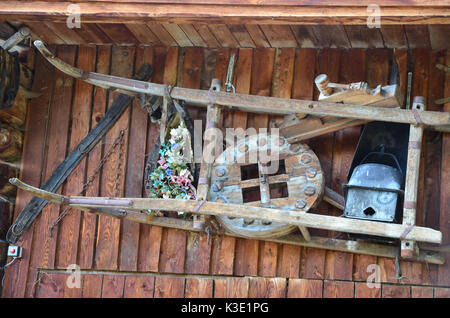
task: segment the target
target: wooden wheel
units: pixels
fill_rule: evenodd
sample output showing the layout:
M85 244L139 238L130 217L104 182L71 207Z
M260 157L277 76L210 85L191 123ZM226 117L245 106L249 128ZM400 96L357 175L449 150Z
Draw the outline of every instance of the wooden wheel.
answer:
M306 212L317 205L323 193L324 185L323 175L318 158L305 144L290 144L282 137L272 137L265 135L253 135L244 139L239 140L235 147L229 147L215 160L212 171L211 183L208 200L213 201L292 210L302 213ZM217 217L218 221L229 231L242 236L254 238L273 238L288 234L296 230L296 226L272 222L264 222L257 220L239 218ZM260 154L272 154L270 158Z

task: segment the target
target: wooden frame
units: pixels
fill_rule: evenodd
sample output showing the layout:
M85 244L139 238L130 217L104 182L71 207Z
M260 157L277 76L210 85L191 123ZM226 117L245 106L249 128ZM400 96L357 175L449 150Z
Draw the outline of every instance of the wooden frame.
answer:
M342 218L324 215L299 213L283 210L263 208L213 202L203 202L200 207L198 201L172 199L168 200L133 198L120 199L73 197L66 197L46 192L26 185L17 180L10 181L21 188L43 198L60 204L64 203L75 208L92 212L97 209L99 213L115 216L142 223L150 223L150 219L147 214L136 211L152 209L166 211L182 211L207 215L219 215L249 218L285 223L300 226L352 233L389 237L411 242L420 241L440 244L442 240L442 233L432 229L415 226L413 221L409 221L402 224L393 224ZM211 112L219 106L231 106L241 110L253 112L266 112L278 114L287 114L291 113L324 115L367 120L377 120L407 123L415 125L419 123L430 127L445 128L450 125L450 113L421 111L419 116L417 110L412 111L394 108L384 108L376 106L359 106L348 104L294 100L278 98L179 88L175 87L170 90L170 97L183 100L201 106L209 105L210 110L209 115L215 118ZM35 44L48 60L59 69L68 74L92 84L107 88L113 88L133 95L140 94L150 94L162 96L167 96L167 85L162 85L130 80L106 75L81 71L66 64L53 56L38 40ZM415 259L425 259L425 255L419 253L415 255L407 255ZM165 222L175 227L181 226L179 221ZM355 241L347 241L350 251L352 245ZM210 174L207 168L205 172L205 178ZM376 244L371 247L375 249Z

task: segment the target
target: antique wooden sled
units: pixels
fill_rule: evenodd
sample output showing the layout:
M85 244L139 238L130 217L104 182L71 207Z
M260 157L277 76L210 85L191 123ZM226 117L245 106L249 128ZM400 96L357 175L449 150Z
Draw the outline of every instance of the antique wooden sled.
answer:
M161 126L165 128L167 108L172 100L183 100L189 105L207 107L207 128L218 128L221 107L256 113L267 113L285 115L285 120L279 125L281 136L257 135L245 138L225 151L210 145L216 142L214 136L205 139L204 149L211 149L214 161L202 162L196 200L128 198L97 198L62 196L26 185L15 179L11 179L11 183L43 199L60 204L65 204L76 209L118 217L138 222L198 231L204 230L204 223L213 215L220 224L221 231L226 234L357 253L390 257L398 257L398 250L396 246L365 241L355 241L319 238L310 235L307 228L313 228L391 238L401 241L401 255L406 258L439 264L443 264L443 258L430 247L423 246L419 251L417 242L442 243L442 235L439 231L414 225L421 138L424 128L448 132L450 125L450 113L424 111L425 101L418 99L412 110L400 109L401 99L396 85L369 89L365 83L354 83L346 85L329 83L326 76L317 78L316 83L321 93L318 101L297 100L221 92L219 84L212 85L210 90L189 89L122 78L79 70L54 57L39 40L34 44L48 61L60 70L76 78L107 89L113 89L138 98L143 104L157 96L163 101L158 103L162 109ZM325 201L342 208L343 198L325 187L319 161L313 152L305 145L298 142L318 135L361 124L370 121L381 121L411 124L406 177L405 202L402 224L387 223L305 213L314 209L323 197ZM268 162L256 161L257 174L244 178L246 161L240 161L238 156L249 156L253 148L266 147L270 153L271 145L276 145L284 171L274 174L266 172ZM182 211L200 215L192 221L148 216L147 210ZM271 187L276 184L285 184L290 195L279 197L271 197ZM245 189L259 188L260 200L244 203ZM291 234L298 227L303 237ZM233 160L227 160L229 152ZM153 105L146 105L150 110Z

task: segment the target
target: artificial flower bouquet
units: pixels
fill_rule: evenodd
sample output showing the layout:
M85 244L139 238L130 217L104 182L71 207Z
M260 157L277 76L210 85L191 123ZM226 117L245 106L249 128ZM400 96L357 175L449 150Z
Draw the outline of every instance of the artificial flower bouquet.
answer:
M149 174L148 183L148 193L150 198L179 199L196 199L196 190L193 184L194 178L191 173L188 163L190 160L191 149L190 138L190 132L185 126L183 121L180 121L178 127L170 129L170 133L165 143L161 144L159 151L159 160L157 160L157 167ZM179 214L183 214L181 211Z

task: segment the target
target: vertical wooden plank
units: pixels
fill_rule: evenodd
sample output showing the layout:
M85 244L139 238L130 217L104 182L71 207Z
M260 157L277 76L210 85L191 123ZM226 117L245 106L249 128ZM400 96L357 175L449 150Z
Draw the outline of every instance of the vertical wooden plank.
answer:
M389 60L393 52L389 50L373 49L368 49L366 56L366 81L369 85L369 87L375 87L378 85L387 85L389 80ZM353 280L360 281L365 281L372 272L367 272L367 269L370 264L377 264L377 257L374 256L355 254L353 258Z
M324 282L323 297L326 298L353 298L354 296L354 283L352 282L336 281L331 281L325 280Z
M205 233L189 232L187 235L187 242L185 266L185 272L188 273L209 274L211 251L211 240L208 240L208 235ZM199 48L186 48L183 68L183 81L182 86L187 88L200 89L202 68L203 64L203 49Z
M272 75L275 53L274 49L255 49L253 53L250 93L256 95L269 96L271 91L271 85ZM234 272L235 275L250 275L255 276L258 272L258 265L259 243L257 240L243 239L236 240L236 248ZM265 268L275 275L276 271L277 251L277 244L272 242L263 242L261 245L261 253L267 253L267 257L263 257L260 264L264 264ZM248 118L247 127L252 127L256 129L268 127L268 115L264 114L256 114ZM270 265L271 262L276 265Z
M413 51L413 57L415 61L414 65L413 82L412 97L417 96L425 96L428 105L428 85L429 73L430 51L425 49L417 49ZM423 225L424 205L425 165L425 157L427 152L425 138L422 138L421 143L420 161L418 181L417 192L417 200L415 220L417 225ZM404 278L401 282L418 284L422 283L423 264L416 262L401 262L402 275ZM405 200L407 200L410 193L406 193ZM402 250L404 244L402 242Z
M233 237L221 235L223 236L215 236L213 242L211 260L211 273L218 275L229 275L233 274L233 266L235 258L235 249L236 239ZM222 87L225 82L230 58L232 52L228 49L219 49L216 56L216 62L214 72L214 78L219 78L222 82ZM245 58L249 54L243 54L241 58L241 52L248 52L252 49L239 49L239 55L235 55L235 68L233 74L233 78L235 79L240 76L240 70L242 69ZM234 120L233 113L227 111L222 113L222 120L228 123L221 125L225 128L231 126ZM237 82L233 83L238 91Z
M104 275L103 277L102 292L102 298L122 298L124 293L124 291L125 275Z
M89 123L91 115L92 95L92 85L86 83L82 81L77 80L75 86L72 110L72 122L70 138L69 152L73 151L86 135L89 131ZM71 211L63 218L59 227L56 261L56 268L65 268L71 264L77 263L77 256L80 231L81 215L80 211ZM67 179L66 192L69 195L79 195L85 181L86 159L83 159ZM78 58L77 67L87 71L94 71L95 63L95 48L86 46L81 46L78 51Z
M248 296L249 284L249 280L248 278L238 277L231 277L226 279L226 297L229 298L247 298Z
M74 282L75 278L68 274L65 275L64 288L64 298L81 298L83 285L82 284L84 279L84 275L80 275L80 287L68 285L69 280L70 281Z
M160 272L182 273L184 269L186 249L186 242L187 236L185 231L174 229L164 229L162 233L162 237L160 250L159 269ZM167 52L165 64L163 83L172 85L176 84L178 64L178 48L173 48L172 50Z
M155 276L140 276L126 275L125 277L124 298L153 298L154 290Z
M433 287L412 286L411 286L411 297L414 298L433 298Z
M382 284L382 298L410 298L411 296L411 286L393 285L386 284Z
M366 282L362 283L363 282L356 282L355 285L355 298L381 298L381 285L380 288L372 287L374 288L369 288Z
M27 132L24 137L21 165L19 175L19 179L32 185L40 186L41 180L41 169L44 161L43 150L45 145L46 119L53 87L53 78L55 71L47 61L38 53L35 59L36 61L36 68L31 62L35 54L35 50L29 50L30 62L29 66L35 70L35 79L33 83L33 91L42 93L39 96L33 99L28 103L25 127ZM18 245L23 247L23 253L21 261L13 266L7 267L4 273L5 277L3 289L3 297L9 298L13 297L24 298L27 281L27 275L32 256L32 247L34 227L30 227L17 242ZM32 197L29 193L18 189L16 197L16 202L14 210L14 217L15 219ZM55 48L50 47L51 51Z
M184 298L184 288L185 280L184 278L164 277L155 277L155 287L154 298Z
M78 263L82 269L92 269L94 260L94 250L95 244L98 215L87 212L82 212L80 235L80 246L79 250ZM92 110L90 125L92 130L105 114L107 103L107 92L104 88L94 87ZM96 72L107 74L110 72L110 68L111 46L97 46L96 68ZM103 139L89 152L87 159L87 172L88 176L92 175L98 166L102 157ZM99 196L100 178L96 177L87 188L86 193L87 196Z
M425 177L424 192L424 212L422 216L422 220L416 220L422 224L435 229L439 229L439 214L441 202L440 203L441 191L441 165L435 163L440 163L442 159L442 138L439 132L424 130L425 145L424 172ZM435 104L436 100L444 97L445 77L445 73L436 68L435 64L445 64L445 51L432 51L430 56L429 73L428 94L427 109L431 111L442 111L442 105ZM437 285L439 265L428 264L423 267L423 283Z
M215 282L211 279L193 278L187 278L186 280L185 293L185 298L212 298L213 294L213 282Z
M97 238L96 246L95 265L97 269L101 269L116 270L118 267L121 220L106 216L99 216ZM103 166L101 182L101 196L112 197L123 196L124 192L124 177L126 165L126 155L129 131L125 131L123 138L123 149L113 153ZM111 75L131 78L134 66L134 62L135 48L131 47L112 47ZM119 135L120 131L129 127L130 110L128 107L115 124L109 131L105 137L105 150L109 147ZM109 105L111 105L117 93L114 93L109 95ZM123 154L119 153L123 150Z
M249 280L249 285L248 298L284 298L286 295L286 278L270 278L254 277L250 277Z
M318 94L316 89L313 93L314 83L313 74L317 75L323 73L327 74L331 81L338 82L339 78L341 51L336 49L324 49L321 53L316 55L315 73L313 63L309 62L312 58L315 51L303 49L297 52L297 59L294 67L302 68L303 65L310 65L309 70L297 71L295 73L293 89L293 97L300 99L312 99L312 93L316 99ZM332 181L332 166L334 151L334 134L331 133L314 138L308 142L308 143L315 152L321 161L321 167L325 177L325 184L331 187ZM325 263L327 251L322 249L308 248L303 248L301 256L301 278L324 278ZM318 213L328 214L331 208L326 202L321 202L317 209ZM310 229L311 235L327 235L327 232L318 230ZM297 77L296 73L303 74Z
M434 288L434 297L437 298L450 298L450 288Z
M450 182L450 133L443 133L442 138L441 184L441 189L447 189ZM440 227L443 237L443 242L448 242L450 239L450 232L449 228L450 220L450 216L448 212L450 209L450 196L447 191L441 191L440 198ZM450 285L450 255L445 252L444 257L447 265L439 266L437 285L446 286ZM450 73L445 73L445 79L444 96L450 96ZM445 65L450 65L450 50L446 50ZM450 112L450 103L445 103L443 110L446 112Z
M44 272L39 274L40 276L39 285L36 294L36 298L63 298L64 294L64 288L66 281L67 275L63 274L48 274Z
M140 224L140 232L138 256L138 271L153 271L157 273L158 269L163 228L144 224ZM178 48L168 48L166 57L166 49L159 47L154 49L154 54L152 66L154 67L154 72L151 81L155 83L163 83L164 69L166 58L170 60L178 58ZM152 149L159 135L159 128L157 124L150 121L148 121L147 133L146 160ZM176 66L175 68L175 79L176 77ZM148 196L146 192L144 196Z
M287 296L289 298L322 298L323 292L323 280L303 279L289 279L288 289Z
M55 72L53 97L50 105L49 116L49 125L45 150L46 156L46 162L44 163L43 180L48 179L53 171L63 160L66 154L69 125L69 121L71 109L73 79L59 72ZM34 225L36 229L33 240L33 252L29 272L29 281L26 295L31 297L34 293L34 282L37 278L37 268L54 268L55 262L56 244L58 229L56 226L53 230L51 238L49 234L48 228L59 215L60 207L50 204L42 210L41 214L36 220ZM56 55L68 63L73 65L75 59L76 47L61 46ZM57 193L62 193L60 188Z
M342 194L342 184L347 182L347 176L356 146L358 142L360 134L360 127L354 127L335 132L335 139L332 168L332 177L331 188ZM364 50L355 50L346 51L342 53L341 60L340 82L345 83L358 82L365 78L366 55ZM327 254L325 268L325 278L330 279L352 280L353 254L340 252L334 252L328 251ZM341 215L343 212L333 207L328 210L334 215Z
M126 169L125 192L125 197L142 197L143 184L144 180L143 172L145 167L145 157L148 114L139 104L136 100L132 102L129 131L128 160ZM139 239L140 235L140 224L133 222L124 220L122 226L122 230L120 254L120 270L127 271L137 271ZM145 63L152 64L153 58L153 48L147 47L139 47L136 52L135 73Z
M214 282L214 298L226 298L226 280L224 279L215 279Z
M251 93L255 95L270 96L272 90L271 89L275 56L275 50L271 49L255 49L252 72ZM271 277L276 275L276 270L278 250L278 243L263 241L259 243L258 262L258 276L264 276ZM258 114L253 117L254 121L252 126L258 130L262 128L268 128L269 121L269 116L264 114ZM289 86L289 75L285 77L286 83L281 83L281 94L288 94L286 87ZM287 54L287 59L284 59L283 71L288 70L289 72L289 55ZM251 260L247 257L247 264ZM258 245L257 241L253 244ZM292 52L287 50L286 52Z
M103 279L103 275L99 274L86 274L85 276L84 274L83 284L83 288L82 297L85 298L101 298L102 288Z

